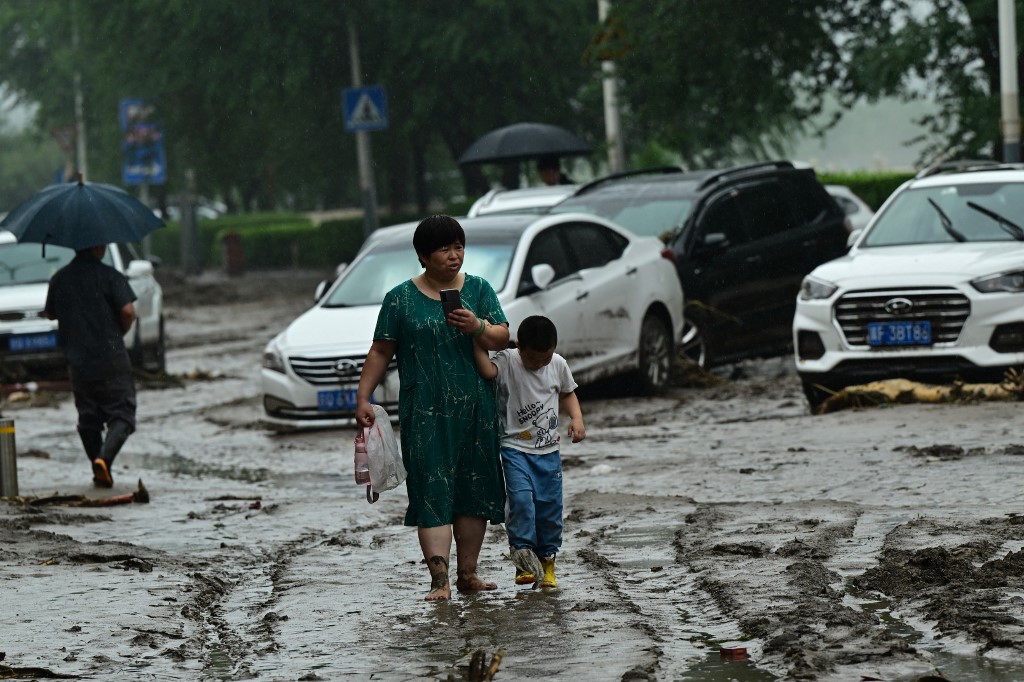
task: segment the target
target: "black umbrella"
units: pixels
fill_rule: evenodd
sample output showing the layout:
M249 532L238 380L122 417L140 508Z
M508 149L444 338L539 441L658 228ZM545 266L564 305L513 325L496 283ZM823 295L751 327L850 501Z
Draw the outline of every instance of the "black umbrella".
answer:
M136 242L164 224L151 210L126 191L113 185L83 182L80 177L77 183L66 183L49 186L18 205L0 223L0 227L11 232L20 241L65 246L76 250L109 243Z
M575 134L561 127L544 123L523 122L492 130L476 140L459 158L458 164L496 163L518 161L545 156L565 156L584 155L592 152L591 146Z

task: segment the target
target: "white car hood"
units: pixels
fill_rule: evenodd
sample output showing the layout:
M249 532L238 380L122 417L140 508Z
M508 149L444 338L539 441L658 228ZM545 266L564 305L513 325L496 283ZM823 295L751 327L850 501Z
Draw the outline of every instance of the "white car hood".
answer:
M1024 242L977 242L971 243L937 244L868 248L855 250L849 254L821 265L812 272L815 277L837 284L845 288L876 288L907 283L918 284L925 281L933 285L971 281L978 277L1010 271L1024 269Z
M381 305L370 305L340 308L327 308L315 306L296 318L276 339L278 348L288 356L298 355L325 356L366 355L371 345L379 311Z
M49 283L35 283L0 287L0 311L42 310L44 307Z

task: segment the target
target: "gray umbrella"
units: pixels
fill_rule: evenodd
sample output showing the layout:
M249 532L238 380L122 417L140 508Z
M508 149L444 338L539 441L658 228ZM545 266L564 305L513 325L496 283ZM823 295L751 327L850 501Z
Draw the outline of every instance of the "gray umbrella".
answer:
M525 160L545 156L554 156L558 157L588 154L592 152L591 146L575 134L561 127L544 123L523 122L492 130L476 140L458 159L459 164L499 163Z

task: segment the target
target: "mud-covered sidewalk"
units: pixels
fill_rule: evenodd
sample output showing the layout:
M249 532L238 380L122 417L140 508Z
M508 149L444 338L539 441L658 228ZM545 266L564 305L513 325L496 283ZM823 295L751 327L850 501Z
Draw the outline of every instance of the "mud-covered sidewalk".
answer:
M566 528L556 593L515 586L502 527L490 528L480 571L500 584L498 590L432 605L422 601L428 582L412 529L403 528L404 491L392 491L371 507L351 480L351 430L279 433L262 422L257 373L263 344L309 303L317 273L275 274L167 285L170 380L149 382L139 391L140 425L114 466L115 490L95 490L74 429L74 407L66 397L12 396L2 410L16 421L21 500L0 500L0 671L29 671L31 680L60 675L87 679L466 680L475 661L503 652L494 680L912 680L941 673L950 680L1024 680L1024 444L1022 403L908 405L808 416L789 358L751 363L709 388L678 388L655 400L619 393L622 382L581 392L588 440L564 447ZM132 493L142 479L151 501L103 507L31 503L55 494L99 498ZM747 657L722 656L723 649L745 648Z

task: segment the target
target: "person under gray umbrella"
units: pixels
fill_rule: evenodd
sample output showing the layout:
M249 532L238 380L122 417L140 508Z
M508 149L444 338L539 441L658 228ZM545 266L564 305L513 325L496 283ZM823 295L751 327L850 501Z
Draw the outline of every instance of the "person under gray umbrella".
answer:
M136 426L136 396L130 359L123 338L136 319L134 304L136 297L126 276L102 261L108 247L102 244L77 250L73 260L54 274L50 281L45 306L47 318L58 320L58 338L68 364L72 389L78 416L77 429L87 457L91 462L95 486L108 488L113 486L112 467L115 458Z

